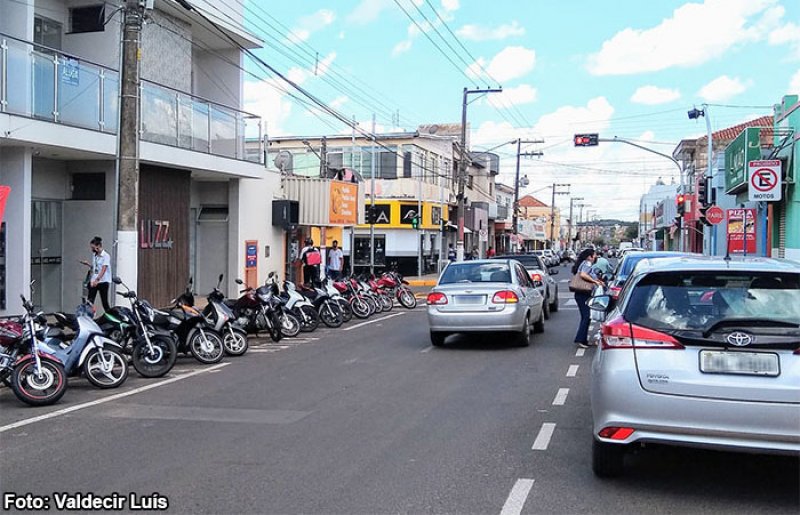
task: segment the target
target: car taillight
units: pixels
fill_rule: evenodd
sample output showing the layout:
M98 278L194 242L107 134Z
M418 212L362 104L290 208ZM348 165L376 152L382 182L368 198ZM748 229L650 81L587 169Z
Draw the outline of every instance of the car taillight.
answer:
M642 327L629 323L620 316L603 324L601 341L603 350L627 348L646 349L671 349L676 350L685 348L680 343L671 336L651 329Z
M542 282L542 278L541 274L537 273L531 273L530 276L532 281L537 282Z
M632 428L618 427L607 427L599 431L598 435L603 438L606 438L614 440L625 440L636 431Z
M505 304L518 303L519 299L515 292L508 290L503 290L495 293L492 299L492 303L497 304Z
M430 292L427 297L427 305L444 305L448 303L447 297L444 293L438 292Z
M612 298L616 300L616 298L617 300L622 289L622 287L618 286L611 286L609 289L609 293Z

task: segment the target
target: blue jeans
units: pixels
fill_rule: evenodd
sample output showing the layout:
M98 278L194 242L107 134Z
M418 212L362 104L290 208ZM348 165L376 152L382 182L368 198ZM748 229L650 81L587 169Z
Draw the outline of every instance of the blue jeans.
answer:
M588 333L590 322L590 310L586 302L591 298L591 293L585 293L577 292L573 295L578 306L581 318L578 327L574 342L588 344Z

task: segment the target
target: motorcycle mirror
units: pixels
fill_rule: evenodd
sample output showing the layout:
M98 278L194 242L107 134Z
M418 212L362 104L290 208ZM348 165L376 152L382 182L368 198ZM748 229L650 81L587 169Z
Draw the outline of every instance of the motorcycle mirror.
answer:
M221 283L224 277L224 274L220 273L222 274L219 274L218 279L218 283Z
M244 283L243 282L241 279L237 278L235 281L236 283L240 285Z
M193 277L190 277L188 281L188 284L192 285L193 283Z
M113 283L118 285L122 284L122 281L120 277L119 276L115 276L111 279Z

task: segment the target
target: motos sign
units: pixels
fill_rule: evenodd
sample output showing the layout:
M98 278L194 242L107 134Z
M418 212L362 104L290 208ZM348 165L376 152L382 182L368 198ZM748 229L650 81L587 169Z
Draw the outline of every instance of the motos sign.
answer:
M750 201L778 201L782 199L781 160L758 160L748 162L748 192Z

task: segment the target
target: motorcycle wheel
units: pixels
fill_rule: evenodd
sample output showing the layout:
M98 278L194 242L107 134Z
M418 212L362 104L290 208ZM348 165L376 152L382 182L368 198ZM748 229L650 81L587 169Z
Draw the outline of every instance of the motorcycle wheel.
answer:
M298 320L300 320L301 326L300 330L304 332L312 332L316 330L319 324L319 315L316 309L313 306L305 305L297 308L303 312L297 315Z
M195 359L204 364L214 364L220 362L224 356L224 345L221 337L215 332L205 328L202 332L199 330L194 331L189 337L188 344L190 352ZM205 339L202 335L205 334Z
M361 297L353 297L350 302L353 314L360 319L367 319L370 315L370 310L369 306L365 300Z
M240 356L245 354L249 348L249 344L247 336L245 332L237 329L231 329L230 327L226 327L223 331L223 342L225 354L232 356Z
M281 329L283 336L288 337L295 337L300 331L301 325L299 321L293 314L287 312L283 312L281 316Z
M49 360L41 359L41 378L36 374L36 360L30 359L14 369L11 378L11 389L20 401L32 406L43 406L55 403L63 396L67 387L67 379L63 366Z
M177 350L175 342L170 337L159 335L149 337L154 350L151 353L146 341L142 338L134 343L132 351L132 363L134 368L142 377L151 378L156 378L164 376L171 370L175 363L177 356Z
M280 341L283 337L283 335L280 318L277 313L273 311L270 315L270 326L269 330L271 339L275 342Z
M374 299L370 296L363 296L363 298L369 307L369 317L376 313L380 313L382 311Z
M329 327L333 328L337 328L341 326L343 322L342 317L341 310L338 305L338 303L327 300L321 304L319 310L320 319Z
M378 299L382 306L383 310L388 312L392 310L394 305L392 298L386 294L379 294Z
M402 306L408 309L414 309L417 305L417 300L414 294L410 290L403 288L398 295L398 300Z
M353 311L350 305L345 299L341 298L337 298L336 301L339 306L342 313L343 322L346 323L352 319L353 315Z
M83 372L89 382L96 387L106 389L115 388L124 383L128 376L129 369L126 358L117 350L112 348L105 348L92 350L87 357L83 365ZM110 365L110 370L104 370L104 361Z

